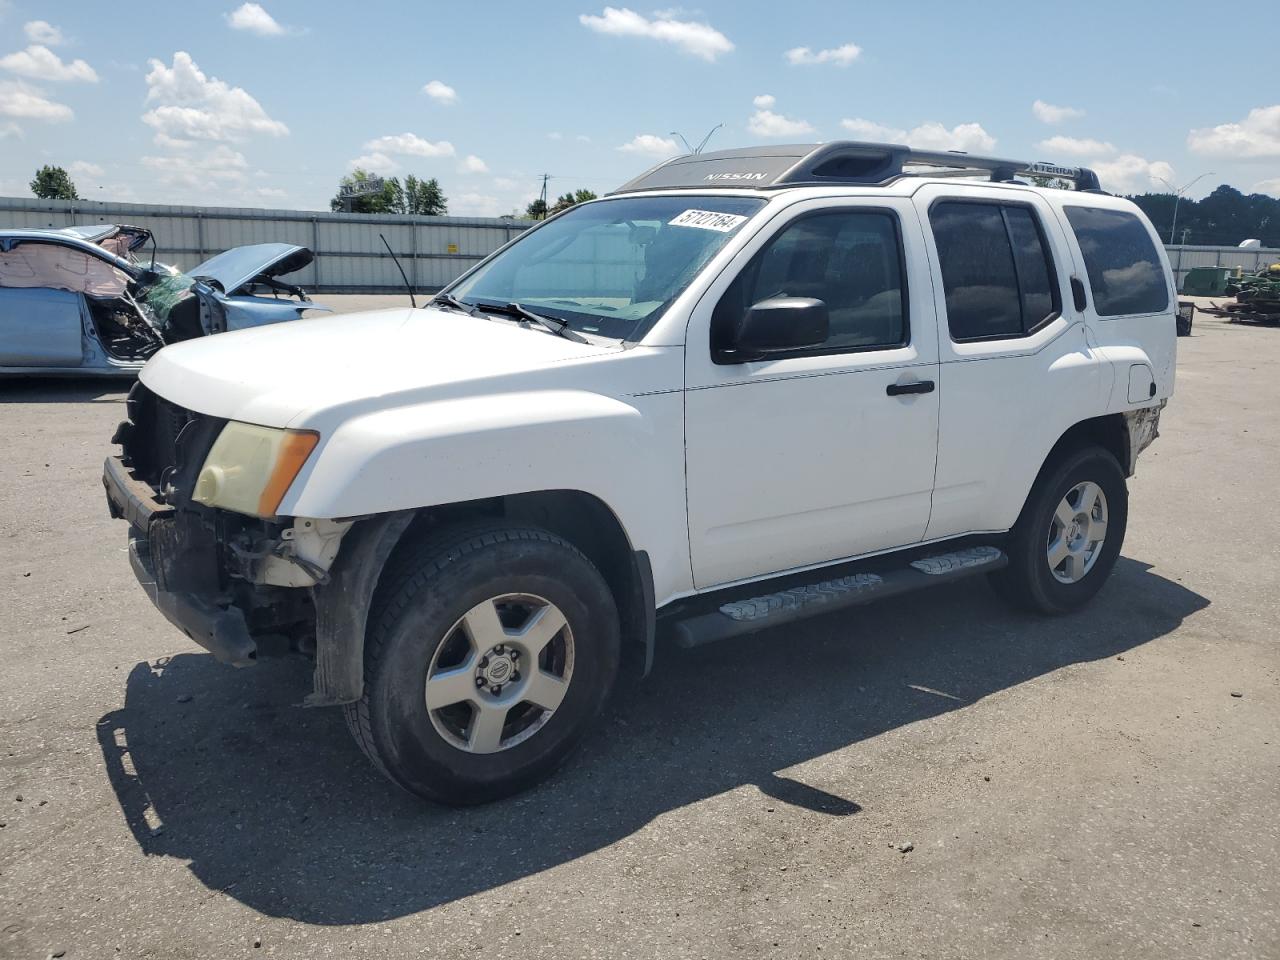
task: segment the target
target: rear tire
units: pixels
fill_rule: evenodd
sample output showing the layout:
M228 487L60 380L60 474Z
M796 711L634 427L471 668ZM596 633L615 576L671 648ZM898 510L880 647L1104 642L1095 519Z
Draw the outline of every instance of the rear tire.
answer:
M605 701L617 675L620 645L619 620L612 594L595 566L570 543L542 529L484 524L443 530L391 562L371 607L365 647L365 684L362 699L345 707L346 721L361 748L384 775L417 796L449 804L476 804L515 793L546 777L572 753Z
M1107 579L1120 553L1127 525L1127 489L1123 472L1114 455L1100 447L1088 447L1065 455L1044 469L1007 541L1008 567L990 577L996 592L1017 608L1047 614L1061 614L1079 608L1093 597Z

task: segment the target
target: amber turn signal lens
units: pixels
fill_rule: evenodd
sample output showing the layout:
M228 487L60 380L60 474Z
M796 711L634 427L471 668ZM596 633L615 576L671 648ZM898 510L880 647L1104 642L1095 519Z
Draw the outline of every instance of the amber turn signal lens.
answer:
M312 431L288 431L281 443L275 465L261 494L258 505L258 514L264 517L274 516L289 487L300 471L319 440L319 433Z

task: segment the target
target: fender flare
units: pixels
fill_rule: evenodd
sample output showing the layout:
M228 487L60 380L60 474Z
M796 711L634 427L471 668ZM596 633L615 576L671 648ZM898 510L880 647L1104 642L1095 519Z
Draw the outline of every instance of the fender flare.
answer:
M366 625L373 594L388 558L417 512L405 510L377 516L355 525L343 539L342 547L326 581L311 588L316 615L316 651L313 690L303 701L304 707L333 706L354 702L363 695L363 660Z

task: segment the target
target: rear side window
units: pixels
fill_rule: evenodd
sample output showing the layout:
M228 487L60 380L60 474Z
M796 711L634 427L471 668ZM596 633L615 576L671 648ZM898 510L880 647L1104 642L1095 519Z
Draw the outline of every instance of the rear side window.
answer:
M1163 312L1168 308L1169 300L1166 278L1150 234L1139 218L1129 212L1067 205L1065 210L1084 257L1096 312L1100 317Z
M1060 302L1054 269L1041 228L1032 210L1023 205L945 201L934 204L929 214L942 274L950 336L955 342L1019 337L1031 332L1059 314Z

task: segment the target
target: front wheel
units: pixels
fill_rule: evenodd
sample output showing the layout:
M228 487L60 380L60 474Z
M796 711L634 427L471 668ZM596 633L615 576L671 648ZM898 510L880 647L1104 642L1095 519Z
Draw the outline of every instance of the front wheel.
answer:
M1093 597L1109 575L1119 555L1127 526L1127 490L1123 471L1113 455L1101 447L1090 447L1065 456L1041 474L1007 543L1009 567L992 576L992 583L1003 597L1021 608L1048 614L1060 614L1078 608Z
M346 709L347 721L360 747L386 776L418 796L453 804L477 803L502 797L531 785L554 770L580 741L611 689L619 663L619 623L613 597L598 570L571 544L542 529L490 525L445 531L393 561L371 609L366 643L364 696Z

